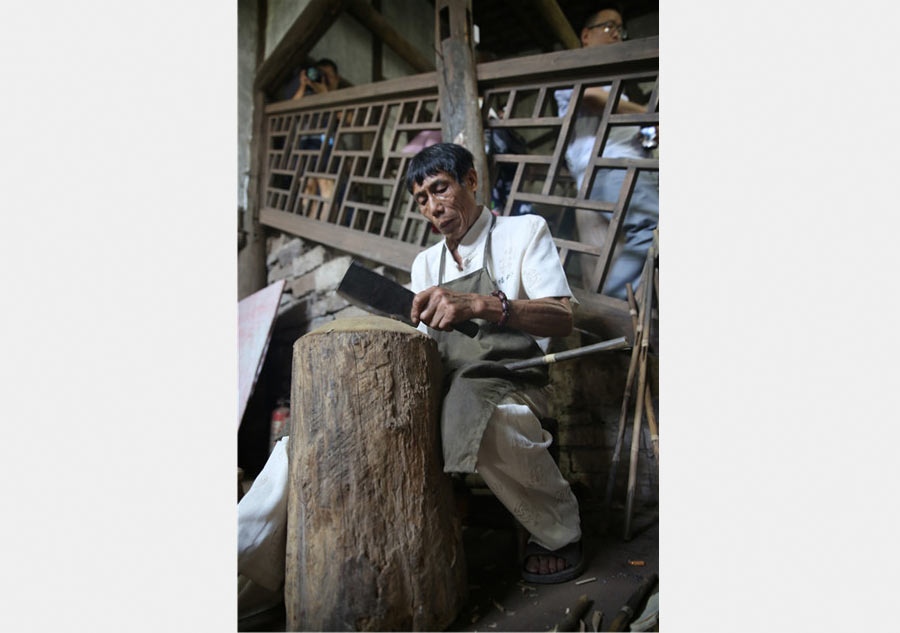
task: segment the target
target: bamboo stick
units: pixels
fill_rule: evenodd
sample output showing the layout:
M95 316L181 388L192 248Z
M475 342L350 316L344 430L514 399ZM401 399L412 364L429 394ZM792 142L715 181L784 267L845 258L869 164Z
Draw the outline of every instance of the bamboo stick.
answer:
M649 384L647 384L645 390L645 405L647 412L648 424L651 435L652 444L657 465L659 461L658 440L658 430L656 417L652 402L652 396ZM628 300L630 312L632 315L633 326L636 330L640 325L637 321L637 308L633 293L630 284L626 284L626 289L628 292ZM658 274L658 268L653 271ZM657 295L657 303L658 301L658 293Z
M632 286L630 283L626 283L626 288L629 307L629 313L631 317L634 335L635 335L635 342L637 339L637 334L641 328L638 319L638 313L634 294Z
M645 387L645 404L649 429L650 431L655 460L657 465L659 464L659 442L657 421L652 401L652 396L649 383Z
M636 482L640 437L640 430L644 399L643 395L646 387L647 357L649 346L649 340L653 297L651 276L653 269L653 246L648 250L642 286L645 290L644 295L644 300L641 306L641 313L643 328L640 349L640 365L638 375L638 385L632 433L626 503L626 512L624 530L624 539L629 541L631 533L631 520L633 512L634 491Z
M509 369L515 370L564 361L576 358L601 351L610 351L624 348L629 346L624 336L590 345L520 361L507 362L505 366Z
M634 379L639 360L640 350L640 334L636 333L632 351L620 413L614 451L610 466L604 500L604 521L608 521L610 513L614 486L618 467L621 457L621 451L624 439L624 432Z

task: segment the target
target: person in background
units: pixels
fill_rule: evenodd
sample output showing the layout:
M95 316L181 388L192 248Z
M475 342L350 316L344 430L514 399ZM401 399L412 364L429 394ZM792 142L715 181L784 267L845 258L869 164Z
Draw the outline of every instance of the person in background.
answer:
M658 224L659 195L658 188L658 172L641 171L622 221L622 243L618 245L603 290L604 294L622 299L626 298L626 282L637 288L647 251L653 240L653 232ZM567 165L580 190L585 176L602 114L610 94L610 86L594 86L586 89L574 125L575 129L565 154ZM651 148L657 136L657 130L653 127L637 130L633 127L611 126L602 156L606 158L652 158ZM604 6L591 14L585 22L580 35L582 47L614 45L624 40L626 34L620 10L613 6ZM576 223L580 241L599 246L603 244L612 212L576 209ZM619 197L626 169L599 169L587 198L614 203ZM586 288L596 291L599 280L595 276L596 258L582 257L582 278ZM572 96L572 89L554 91L560 117L565 116ZM629 101L623 93L615 111L619 113L645 113L647 108Z
M338 68L336 64L333 60L327 58L323 58L314 65L302 70L299 77L299 87L291 99L300 100L305 96L309 94L319 94L330 91L336 90L339 84L339 79Z
M320 94L336 90L340 81L337 64L331 59L323 58L314 65L301 70L299 77L299 86L291 99L298 101L309 95ZM328 178L308 178L304 192L309 195L319 195L328 200L333 196L335 181ZM321 148L326 137L322 135L307 135L300 138L299 149L308 150L316 150ZM321 172L326 169L331 147L328 146L320 159L322 164L313 166L315 170Z

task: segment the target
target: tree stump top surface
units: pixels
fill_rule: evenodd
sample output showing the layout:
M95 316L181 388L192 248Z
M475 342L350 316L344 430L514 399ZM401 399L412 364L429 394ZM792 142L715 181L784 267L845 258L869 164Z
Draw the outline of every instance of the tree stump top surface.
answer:
M305 334L302 338L334 332L379 331L392 331L407 334L414 334L425 337L426 335L409 325L397 320L374 315L341 318L327 323Z

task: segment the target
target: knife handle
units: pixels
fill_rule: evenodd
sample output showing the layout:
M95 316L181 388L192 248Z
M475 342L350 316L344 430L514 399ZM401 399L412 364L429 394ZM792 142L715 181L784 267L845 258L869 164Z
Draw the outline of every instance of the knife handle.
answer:
M462 333L472 338L476 336L479 330L478 325L472 321L465 321L453 325L453 329Z

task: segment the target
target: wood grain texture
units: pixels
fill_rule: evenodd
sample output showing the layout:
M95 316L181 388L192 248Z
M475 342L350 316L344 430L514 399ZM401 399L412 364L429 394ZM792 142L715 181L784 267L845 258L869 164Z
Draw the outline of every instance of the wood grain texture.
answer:
M333 321L299 339L294 346L291 417L290 481L285 595L288 630L443 630L454 620L465 599L466 575L460 525L456 516L449 477L442 472L438 418L443 373L436 343L413 328L393 320L369 316Z

